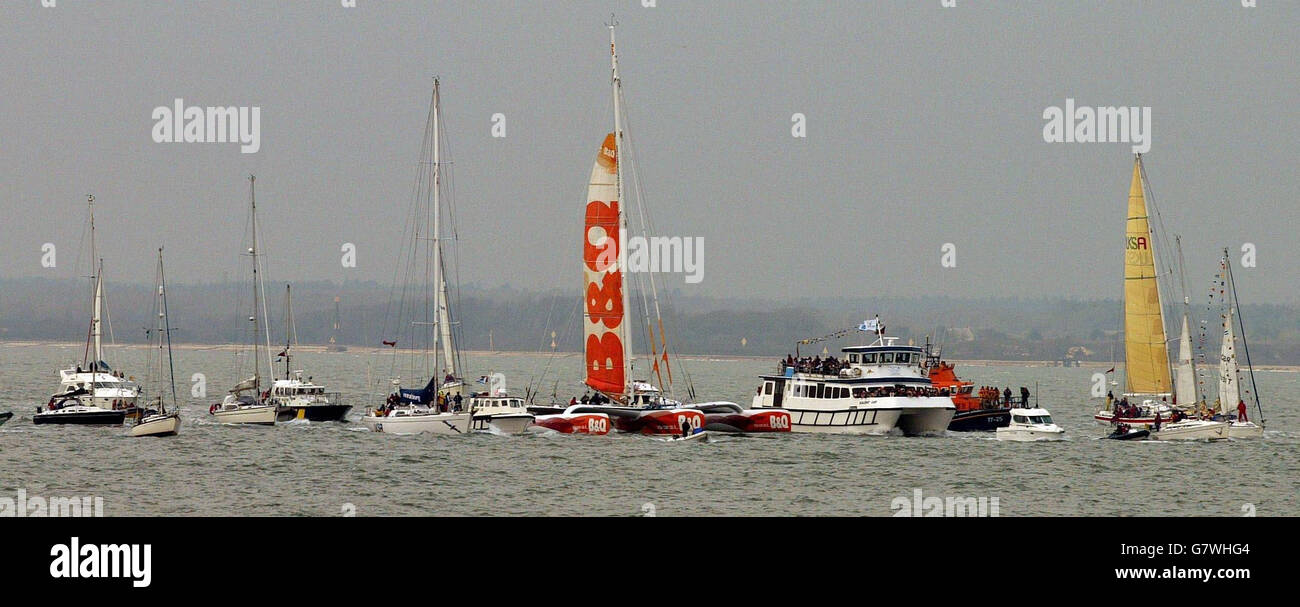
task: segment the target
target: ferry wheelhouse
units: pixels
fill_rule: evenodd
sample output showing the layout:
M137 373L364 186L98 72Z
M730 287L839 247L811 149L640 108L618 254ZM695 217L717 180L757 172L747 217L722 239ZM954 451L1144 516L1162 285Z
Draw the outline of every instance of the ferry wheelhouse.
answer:
M327 392L323 386L314 383L311 377L303 378L304 372L300 370L291 373L288 378L275 380L266 401L277 406L277 421L287 421L295 419L305 419L311 421L342 421L352 406L340 402L341 398L338 392Z
M844 359L787 359L780 364L776 374L760 376L763 382L753 400L752 410L780 408L790 413L791 431L845 434L886 434L897 428L905 435L937 435L946 430L955 412L955 406L947 391L934 387L924 368L925 355L921 347L897 345L897 338L881 336L873 345L843 347Z

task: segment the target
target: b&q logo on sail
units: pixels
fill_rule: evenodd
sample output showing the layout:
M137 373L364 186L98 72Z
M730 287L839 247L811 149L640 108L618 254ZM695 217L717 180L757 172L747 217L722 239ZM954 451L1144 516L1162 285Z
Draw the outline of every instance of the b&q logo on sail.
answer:
M1127 250L1144 250L1148 249L1147 238L1140 236L1135 237L1129 237L1127 241Z

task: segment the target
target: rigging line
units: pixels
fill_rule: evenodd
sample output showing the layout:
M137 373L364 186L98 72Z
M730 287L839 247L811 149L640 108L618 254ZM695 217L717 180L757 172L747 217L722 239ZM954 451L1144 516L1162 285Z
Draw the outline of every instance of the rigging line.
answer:
M662 353L653 342L653 328L647 328L651 333L652 348L655 368L658 369L661 356L666 356L670 351L667 336L663 326L663 317L654 272L649 272L648 279L650 283L655 315L660 331L660 338L663 343ZM634 191L637 197L637 208L641 221L643 238L653 229L650 212L644 202L644 188L635 161L631 166ZM627 139L628 155L635 157L635 145L628 131L632 131L630 113L625 109L622 114L626 126L623 137ZM677 359L678 365L689 378L685 364L677 354L676 349L672 347L673 357ZM665 361L669 375L668 394L672 396L671 364ZM619 92L621 107L627 108L620 81ZM645 310L646 321L649 325L649 311ZM665 287L665 300L669 296ZM644 305L644 291L642 295Z

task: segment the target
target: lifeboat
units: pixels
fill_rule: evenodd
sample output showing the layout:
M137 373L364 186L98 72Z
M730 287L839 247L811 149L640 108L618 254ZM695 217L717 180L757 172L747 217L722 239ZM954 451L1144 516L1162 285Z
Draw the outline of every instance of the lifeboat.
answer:
M948 427L949 431L992 431L1008 426L1011 420L1010 407L1001 403L1001 396L995 387L983 387L976 393L972 382L961 380L955 375L954 364L939 361L929 367L928 374L934 387L947 390L956 408L956 412Z
M727 402L713 402L693 405L705 415L705 429L710 431L740 433L791 432L791 417L789 412L781 409L744 409L735 403Z
M573 410L582 407L571 407L562 413L539 415L534 420L534 425L550 429L564 434L579 434L602 435L608 434L611 428L610 417L607 413L593 412L574 412Z

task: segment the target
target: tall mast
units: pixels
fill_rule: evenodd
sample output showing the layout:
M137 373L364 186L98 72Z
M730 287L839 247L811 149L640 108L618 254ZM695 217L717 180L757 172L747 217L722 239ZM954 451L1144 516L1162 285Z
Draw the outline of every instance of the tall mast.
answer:
M269 323L264 314L259 322L259 311L265 311L264 293L259 272L258 249L259 248L255 194L255 176L250 174L250 202L252 214L252 246L250 250L253 268L253 301L254 305L252 321L254 325L254 370L255 390L260 397L260 373L259 369L261 353L262 328L265 327L267 359L269 375L274 378L274 370L270 352Z
M622 304L625 316L630 310L629 295L627 287L626 244L624 240L627 233L626 202L624 195L623 174L623 165L625 158L624 134L621 124L621 80L619 74L615 38L616 23L611 16L611 21L608 25L610 34L614 128L616 153L616 184L619 209L619 226L620 230L618 258ZM629 331L623 341L624 393L630 395L632 378L630 366L632 361L631 336Z
M291 285L286 284L286 343L284 351L284 355L285 373L284 377L287 381L290 377L290 350L293 340L293 326L291 296Z
M434 77L433 104L433 154L432 229L433 263L435 296L434 305L436 323L441 326L441 316L443 288L442 280L440 236L440 201L439 197L440 181L440 100L439 79ZM439 360L439 335L443 327L438 326L433 335L433 359L435 363ZM441 385L440 377L437 385Z
M102 260L98 259L95 237L94 204L94 195L87 195L90 220L90 231L91 257L93 277L93 302L91 336L93 343L93 359L88 366L92 372L97 372L99 364L103 359L102 348Z

